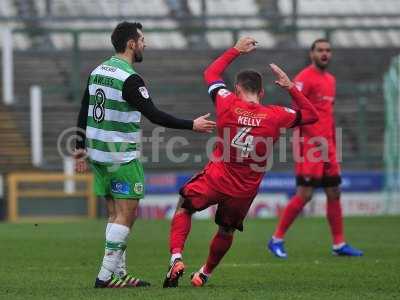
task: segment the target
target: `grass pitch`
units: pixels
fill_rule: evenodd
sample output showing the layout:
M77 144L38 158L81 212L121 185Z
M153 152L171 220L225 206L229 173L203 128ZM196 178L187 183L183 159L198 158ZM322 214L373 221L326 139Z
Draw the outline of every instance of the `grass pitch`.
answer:
M128 247L128 265L131 272L152 283L152 288L143 289L103 290L92 288L104 250L104 221L93 221L69 223L13 224L0 224L0 299L170 299L349 299L400 299L400 217L371 217L367 218L347 218L345 222L348 241L365 251L364 258L343 258L331 256L328 227L324 218L299 218L287 236L288 260L284 261L272 257L265 249L266 242L274 228L277 220L247 220L244 233L237 233L232 247L205 288L192 288L189 283L189 274L196 269L205 261L208 251L208 244L216 228L212 221L193 221L192 232L184 256L187 269L178 289L162 289L161 286L169 258L167 241L169 229L169 221L138 221L135 225Z

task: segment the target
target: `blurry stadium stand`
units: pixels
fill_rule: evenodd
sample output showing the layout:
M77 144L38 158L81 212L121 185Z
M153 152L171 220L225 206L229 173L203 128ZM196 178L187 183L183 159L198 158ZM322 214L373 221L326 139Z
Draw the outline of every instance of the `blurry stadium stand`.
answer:
M384 114L381 85L380 80L390 61L390 57L397 53L398 49L355 49L338 49L335 53L335 61L332 65L332 71L337 75L339 87L336 107L337 125L343 128L343 151L345 162L345 168L360 169L378 169L382 167L383 135ZM68 54L55 52L51 56L38 53L17 52L16 57L16 76L20 83L17 93L18 103L9 109L9 115L13 117L27 141L30 139L28 90L31 84L40 84L45 87L43 103L44 139L44 156L48 168L61 168L61 160L56 147L57 138L63 130L75 125L79 102L71 102L67 85L63 84L62 78L52 64L55 58L59 60L68 73L72 71ZM191 118L208 111L214 112L202 80L202 72L206 66L221 51L148 50L145 55L145 62L136 68L144 76L154 100L160 108L182 117ZM293 49L284 51L278 50L261 50L252 56L244 57L233 66L227 78L229 83L233 82L234 72L241 68L250 67L266 73L267 101L284 103L288 100L288 96L273 87L271 75L264 69L267 62L273 61L284 66L292 76L305 65L306 51ZM163 136L167 142L169 137L179 134L187 138L191 144L176 150L177 155L185 150L193 155L202 154L202 163L191 163L173 164L168 162L165 156L166 142L161 144L160 163L147 164L147 168L160 170L197 169L205 163L204 146L208 136L195 134L185 131L167 130ZM81 66L82 89L90 69L111 53L102 51L82 51L80 56ZM149 137L154 126L144 120L143 127L143 137ZM152 153L152 143L146 141L143 145L145 155ZM48 87L59 86L61 94ZM289 169L284 164L278 164L279 169ZM288 147L288 158L292 155ZM260 61L264 62L260 67Z
M100 0L80 1L74 0L70 1L62 0L53 0L51 4L52 13L55 18L65 16L71 16L84 15L94 17L99 17L118 16L122 19L126 18L131 20L133 16L149 17L145 24L147 28L155 27L160 28L173 29L168 32L162 33L152 33L146 34L146 40L155 48L184 48L186 45L186 40L179 31L179 25L174 19L169 17L169 9L167 3L163 0L148 0L144 1L138 0L129 0L115 1ZM60 28L107 28L112 29L119 22L116 20L107 21L100 18L96 21L74 20L67 22L57 22L56 20L45 24L51 28L55 29ZM81 47L85 49L109 48L109 32L104 32L96 35L90 34L83 34ZM71 47L73 42L70 36L60 35L53 35L53 41L57 49L63 49L67 47ZM45 15L45 5L40 5L40 13Z
M292 45L306 47L316 38L327 33L337 47L387 47L400 46L400 2L396 0L328 0L163 0L86 0L2 0L0 4L0 17L25 17L30 29L43 27L57 29L80 29L113 28L118 21L125 18L131 20L135 19L145 21L146 38L153 49L178 48L209 46L216 48L226 47L233 42L232 30L237 30L239 34L251 34L259 40L261 47L271 48L277 45ZM81 47L87 49L109 48L109 37L107 32L96 33L84 33L81 37ZM53 32L49 38L56 49L68 48L74 44L72 36ZM17 49L26 49L30 45L21 36L17 36L15 43ZM20 27L25 25L13 19L8 19L10 25ZM294 30L298 30L298 34L293 34ZM156 28L155 32L148 31ZM39 17L34 21L33 17Z
M10 163L0 165L0 173L13 168L20 169L20 165L13 165L12 159L26 165L29 156L29 87L36 83L43 88L44 153L45 169L61 169L62 161L56 146L57 138L63 130L75 125L79 104L78 100L91 69L112 53L109 40L110 32L117 22L124 19L141 21L145 27L147 45L144 63L136 67L144 77L155 101L163 109L182 117L192 117L213 110L202 80L202 72L208 63L220 53L221 49L230 46L237 35L252 34L259 40L260 48L256 54L243 58L234 65L227 77L229 83L233 82L233 73L241 68L251 67L266 73L267 100L271 102L287 103L288 97L271 85L272 76L263 68L271 61L281 64L292 76L305 66L307 59L306 49L314 38L328 35L333 42L335 53L332 70L338 79L338 94L336 107L337 125L343 128L343 142L344 168L366 170L382 168L384 110L381 79L389 64L390 58L399 52L400 40L400 2L392 0L373 1L343 0L322 1L318 0L201 0L124 0L5 0L0 2L0 23L14 28L14 42L16 90L16 104L8 107L1 106L0 118L14 121L0 127L0 137L7 136L12 132L18 139L18 151L24 158L5 155L3 159ZM201 154L201 161L173 164L168 162L165 155L166 142L161 144L160 163L147 163L145 168L156 170L188 170L199 169L205 162L204 145L208 136L179 131L191 144L175 149L176 155L186 150L192 155ZM143 127L143 136L148 137L154 127L144 120ZM143 142L144 153L150 155L152 148L151 142ZM166 141L178 132L168 129L163 136ZM277 164L273 170L290 170L289 165ZM288 146L287 156L291 157Z
M30 157L30 151L27 143L21 132L17 126L19 120L15 120L15 115L9 110L4 105L0 104L0 138L1 142L0 153L0 164L2 172L11 170L16 169L22 170L31 168Z
M256 0L232 0L220 0L216 1L208 0L205 3L205 14L211 18L205 21L205 28L210 28L219 29L228 28L240 30L243 27L264 27L267 23L265 19L260 14L260 10ZM234 42L232 34L228 31L223 31L206 33L208 45L215 48L226 47L230 45ZM272 32L256 30L258 31L247 30L245 31L241 31L241 34L248 34L255 37L263 47L272 47L275 45L275 41ZM201 1L189 0L188 3L191 10L194 16L200 17L202 13L201 6Z
M297 22L296 26L315 28L312 30L303 30L299 32L298 41L301 45L307 47L314 40L324 34L317 28L326 27L342 27L347 26L360 27L353 30L343 29L335 30L330 37L334 45L341 47L375 47L400 46L400 33L399 29L395 30L390 29L390 26L396 26L400 25L399 12L400 14L400 1L394 0L353 0L349 1L345 0L297 0ZM284 15L293 13L292 0L278 0L279 11ZM388 28L385 30L378 30L379 27ZM366 30L361 30L369 27L372 29Z

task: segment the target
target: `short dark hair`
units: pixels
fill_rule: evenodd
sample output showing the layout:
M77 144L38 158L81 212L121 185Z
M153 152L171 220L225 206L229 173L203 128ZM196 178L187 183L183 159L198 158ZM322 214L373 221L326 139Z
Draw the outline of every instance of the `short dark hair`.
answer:
M138 30L141 30L143 26L142 25L141 23L135 22L134 23L125 21L120 23L119 23L113 31L111 37L111 41L114 48L117 53L121 53L125 51L127 42L131 39L133 39L137 41L140 35L139 36Z
M321 42L330 43L330 42L328 39L324 38L318 38L320 39L316 39L311 45L310 49L312 52L315 48L317 43L323 43Z
M254 70L244 70L239 72L236 76L236 84L240 85L243 89L249 92L253 93L257 93L261 92L263 87L262 76L260 73Z

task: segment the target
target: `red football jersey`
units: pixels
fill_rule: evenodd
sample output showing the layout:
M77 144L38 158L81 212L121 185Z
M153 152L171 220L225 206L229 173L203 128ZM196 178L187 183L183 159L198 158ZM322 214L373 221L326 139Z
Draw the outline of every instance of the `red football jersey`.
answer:
M301 71L295 78L296 87L308 98L318 112L319 114L319 121L313 124L300 126L295 130L300 130L302 137L309 138L317 136L321 136L327 138L329 142L334 142L335 136L335 129L334 106L336 91L336 79L332 74L326 71L322 71L313 65L310 65Z
M222 87L215 96L217 123L217 131L219 140L216 144L211 161L208 168L213 168L211 177L209 181L211 186L217 190L229 195L236 196L251 196L257 193L259 185L264 175L267 164L267 160L273 150L273 144L279 137L281 133L279 129L292 127L295 123L297 116L296 111L285 107L270 105L264 106L256 103L252 103L244 101L239 98L233 93Z
M222 77L224 71L234 59L241 54L236 48L230 48L215 60L204 72L204 78L208 87L208 91L216 106L218 140L213 153L213 157L203 172L205 179L210 187L233 198L242 197L254 197L258 190L259 185L267 168L270 155L273 150L273 145L281 133L281 128L287 128L302 124L318 121L318 113L305 96L294 87L288 90L290 94L299 107L297 111L285 107L270 105L264 106L257 103L248 102L241 99L227 89Z

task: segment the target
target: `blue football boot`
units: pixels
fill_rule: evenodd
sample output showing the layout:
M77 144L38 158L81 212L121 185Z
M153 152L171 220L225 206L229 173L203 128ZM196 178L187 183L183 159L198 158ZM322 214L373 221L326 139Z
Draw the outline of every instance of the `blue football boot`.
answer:
M268 243L268 248L271 253L277 257L282 259L286 259L288 256L285 250L284 245L284 241L274 241L272 238Z
M347 256L356 257L363 256L363 252L360 250L352 247L348 244L344 244L343 246L337 249L333 249L333 255L340 256Z

